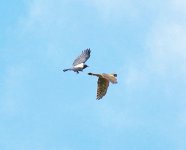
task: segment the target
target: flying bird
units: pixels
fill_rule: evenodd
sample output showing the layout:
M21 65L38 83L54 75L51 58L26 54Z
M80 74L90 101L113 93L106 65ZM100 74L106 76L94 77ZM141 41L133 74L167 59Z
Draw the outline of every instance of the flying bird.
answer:
M95 99L99 100L104 96L106 95L109 84L110 81L111 83L116 84L117 82L117 74L104 74L106 73L101 74L89 73L87 74L90 75L96 76L98 77L97 86L97 98Z
M79 73L79 71L84 71L82 70L86 68L89 66L84 63L89 59L91 51L90 49L91 48L87 49L83 51L82 51L81 55L80 55L75 59L71 68L62 70L65 72L68 71L73 71L77 73Z

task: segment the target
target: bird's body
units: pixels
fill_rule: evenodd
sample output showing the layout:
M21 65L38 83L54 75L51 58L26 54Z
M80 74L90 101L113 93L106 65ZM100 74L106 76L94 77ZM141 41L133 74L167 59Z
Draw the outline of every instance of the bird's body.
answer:
M90 56L91 50L89 49L87 49L81 52L83 53L75 59L73 63L73 66L71 68L62 70L65 72L68 71L73 71L79 73L79 71L84 71L82 70L88 67L85 63L89 58Z
M65 72L68 71L73 71L79 73L79 71L83 71L83 69L87 68L84 66L87 66L83 63L82 63L80 64L79 64L75 66L74 66L71 68L62 70Z
M106 95L109 84L110 81L112 83L115 84L117 83L117 78L116 80L117 74L104 74L106 73L101 74L89 73L87 74L90 75L96 76L98 77L97 86L97 98L95 99L99 100L104 96Z

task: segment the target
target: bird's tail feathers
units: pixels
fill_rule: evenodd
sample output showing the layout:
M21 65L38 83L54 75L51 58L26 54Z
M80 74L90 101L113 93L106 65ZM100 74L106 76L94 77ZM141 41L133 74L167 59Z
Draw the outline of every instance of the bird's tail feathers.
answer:
M90 73L89 73L87 74L89 75L98 76L99 78L100 74Z
M65 69L63 70L64 72L72 70L70 67L69 69Z

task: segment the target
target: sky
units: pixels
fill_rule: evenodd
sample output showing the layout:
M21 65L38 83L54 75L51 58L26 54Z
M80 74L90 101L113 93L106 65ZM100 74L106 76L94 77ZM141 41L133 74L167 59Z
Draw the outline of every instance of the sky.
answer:
M13 0L0 0L0 7L0 100L0 150L106 150L186 150L186 140L186 0L159 0L153 1L143 0L139 1L135 0ZM107 94L100 101L96 100L97 77L87 76L87 72L100 73L117 73L118 84L110 84ZM71 66L75 58L86 48L91 48L91 56L87 63L89 67L79 74L72 72L63 72L62 70Z

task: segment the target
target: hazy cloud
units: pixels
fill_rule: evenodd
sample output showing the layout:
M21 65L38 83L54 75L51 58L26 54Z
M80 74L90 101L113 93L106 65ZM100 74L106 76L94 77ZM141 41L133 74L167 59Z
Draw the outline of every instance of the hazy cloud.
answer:
M185 14L186 12L186 1L184 0L171 0L170 3L172 9Z
M12 66L7 68L4 77L4 81L3 85L4 85L2 91L3 89L3 94L1 97L1 112L7 115L15 115L20 112L23 107L23 103L24 103L23 99L26 93L25 86L24 88L25 82L25 78L27 75L27 69L21 66L19 66L15 65L17 66Z
M157 71L157 73L164 74L168 75L170 72L170 77L172 73L175 74L179 74L178 78L179 77L185 78L186 72L185 68L186 66L186 42L185 44L186 38L186 28L182 25L175 23L169 23L165 24L159 24L153 27L151 32L148 37L147 42L147 49L149 53L149 67L153 70Z
M125 18L131 17L135 17L137 14L137 10L134 2L133 1L125 0L87 0L89 1L85 1L90 5L97 9L98 11L101 15L102 19L106 20L111 19L119 19L121 17L127 17Z

